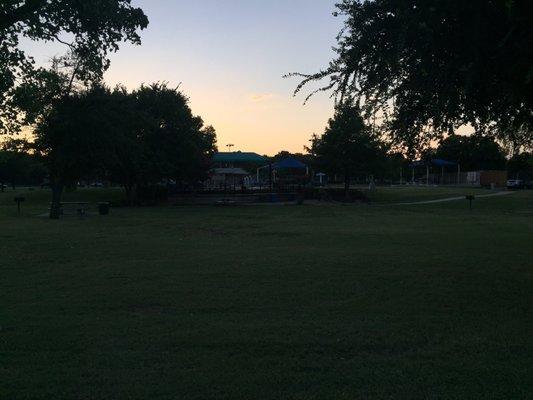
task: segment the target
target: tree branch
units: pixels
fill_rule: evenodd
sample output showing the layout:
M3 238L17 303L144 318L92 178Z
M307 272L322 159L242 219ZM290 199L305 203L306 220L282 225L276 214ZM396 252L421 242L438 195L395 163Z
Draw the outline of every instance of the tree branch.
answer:
M0 15L0 31L4 30L19 22L23 21L30 17L47 3L47 0L26 0L24 4L10 12Z

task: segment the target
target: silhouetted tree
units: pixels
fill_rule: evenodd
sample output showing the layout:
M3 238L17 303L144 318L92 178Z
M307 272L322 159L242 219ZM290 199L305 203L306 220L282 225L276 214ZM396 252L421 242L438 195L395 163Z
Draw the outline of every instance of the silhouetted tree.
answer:
M497 144L493 138L477 135L468 136L458 135L452 135L441 141L435 152L435 157L459 163L463 170L485 170L504 169L506 162L505 154L501 146Z
M185 184L190 185L204 179L210 164L211 156L216 149L216 133L213 127L205 126L201 118L193 115L188 103L189 99L176 88L171 88L164 84L157 83L149 86L143 86L132 94L135 98L137 114L135 130L143 145L147 162L144 168L144 177L149 182L157 182L163 179L172 179L178 184Z
M33 59L21 49L19 38L24 37L32 40L53 41L65 44L68 50L70 61L68 65L72 73L70 82L76 80L87 82L99 80L109 65L108 53L118 51L118 44L124 40L138 45L141 40L136 30L146 28L148 19L140 8L133 7L130 0L108 0L90 1L68 0L12 0L0 2L0 78L0 130L18 128L19 106L13 98L13 90L22 82L27 84L38 81L42 78L38 72L42 69L35 69Z
M393 182L401 179L406 180L406 174L408 170L409 162L403 153L399 152L392 152L387 154L384 162L384 166L382 170L382 180L388 180Z
M15 190L16 185L23 184L33 185L42 183L46 177L48 173L45 167L38 156L30 151L31 145L26 139L16 138L12 138L3 142L0 149L0 186L3 192L5 184L9 183Z
M44 165L33 155L23 151L4 150L0 150L0 187L3 191L5 185L9 183L14 190L17 185L26 184L30 185L41 184L47 175L47 171Z
M330 119L323 135L321 136L314 135L311 140L310 153L317 158L319 165L327 172L333 174L342 174L344 178L346 195L348 197L351 178L356 174L361 173L372 174L383 163L384 152L378 139L365 124L358 107L348 103L343 103L337 106L334 117Z
M525 142L531 143L533 126L533 81L532 76L533 44L533 8L530 1L488 0L454 0L450 1L428 0L341 0L337 6L338 12L345 20L345 26L338 38L336 56L326 69L313 75L295 74L305 78L296 89L298 93L308 82L326 79L330 80L321 90L332 89L338 97L351 96L360 101L367 116L385 117L383 127L390 132L394 140L412 150L419 149L451 132L458 127L470 123L479 132L489 133L518 147Z
M108 87L98 86L58 99L48 113L40 119L35 132L36 138L34 147L44 160L49 170L53 196L51 218L59 217L59 205L62 191L65 186L73 185L81 179L89 180L104 177L124 185L131 204L135 203L135 194L139 187L159 183L164 180L174 180L181 184L195 184L206 176L212 154L216 148L216 133L213 127L204 125L202 119L193 115L188 105L188 98L176 89L169 88L164 84L153 84L129 93L120 86L111 91Z
M61 98L54 102L53 106L47 114L41 118L34 132L35 136L34 149L42 158L49 171L52 191L52 202L50 217L56 220L60 215L60 204L62 192L65 186L75 185L82 178L88 179L103 175L109 162L114 159L115 142L112 132L115 125L117 110L108 89L98 86L89 90L76 93Z
M533 153L529 152L525 152L518 154L514 155L508 162L507 168L510 176L517 179L533 180Z
M288 151L283 150L279 152L272 158L272 162L276 162L289 158L293 158L307 165L311 165L312 161L312 155L308 154L300 153L292 153Z
M118 50L118 44L124 40L139 45L140 39L136 30L146 28L148 21L141 9L132 7L129 0L102 0L97 3L72 0L16 0L0 3L0 46L3 57L0 57L0 131L17 130L23 125L36 127L37 138L36 149L43 155L50 170L53 195L51 218L58 218L61 193L64 185L72 182L78 174L94 161L95 153L83 153L83 146L93 146L89 142L94 135L83 138L77 134L87 133L87 129L75 131L69 136L66 128L75 125L79 110L86 106L84 95L75 94L91 83L99 81L109 65L108 54ZM21 35L33 40L57 41L67 45L67 55L53 59L52 68L34 68L33 60L20 49L18 39ZM75 144L78 139L83 144L78 152ZM63 38L70 38L68 43ZM59 154L60 150L68 153Z

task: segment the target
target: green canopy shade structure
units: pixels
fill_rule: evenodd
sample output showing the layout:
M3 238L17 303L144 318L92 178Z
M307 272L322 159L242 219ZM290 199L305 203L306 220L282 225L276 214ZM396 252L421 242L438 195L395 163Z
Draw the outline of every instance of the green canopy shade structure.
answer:
M213 163L226 163L230 164L237 163L249 163L262 164L269 161L268 159L256 153L250 152L223 152L215 153L213 157Z

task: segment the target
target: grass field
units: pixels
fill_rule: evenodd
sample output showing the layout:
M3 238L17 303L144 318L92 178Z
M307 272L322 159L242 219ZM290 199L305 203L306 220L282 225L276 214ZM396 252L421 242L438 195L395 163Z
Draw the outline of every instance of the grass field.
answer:
M266 207L170 207L113 209L109 217L91 216L83 220L72 217L56 221L36 216L46 212L49 199L46 191L25 192L24 216L17 216L12 192L0 193L0 399L464 399L524 399L533 397L532 279L533 261L533 192L518 192L509 196L477 199L471 213L465 201L415 206L385 205L389 203L451 196L449 192L413 189L378 189L379 205L349 205ZM122 193L93 190L67 194L69 199L108 199Z

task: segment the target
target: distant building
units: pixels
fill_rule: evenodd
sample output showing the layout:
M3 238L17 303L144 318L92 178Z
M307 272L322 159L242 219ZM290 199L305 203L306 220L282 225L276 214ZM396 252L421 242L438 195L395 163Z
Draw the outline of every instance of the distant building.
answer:
M466 183L470 185L479 186L484 186L488 187L493 185L496 187L505 187L507 183L508 177L508 172L499 170L490 170L488 171L474 171L466 173Z
M210 179L206 182L206 186L211 189L228 190L233 190L240 189L244 186L250 186L253 180L254 174L258 166L268 162L267 158L252 152L238 152L223 152L215 153L213 157L212 162L214 168L209 171Z
M240 188L246 184L246 178L250 176L248 172L241 168L228 167L226 168L215 168L210 171L210 177L208 185L211 189L233 189Z

